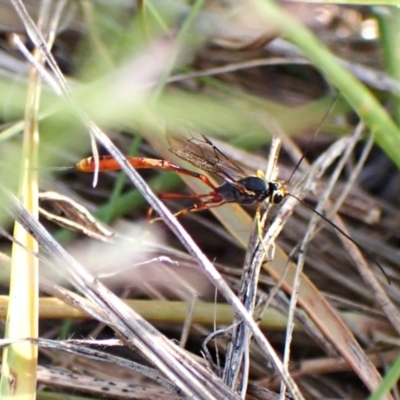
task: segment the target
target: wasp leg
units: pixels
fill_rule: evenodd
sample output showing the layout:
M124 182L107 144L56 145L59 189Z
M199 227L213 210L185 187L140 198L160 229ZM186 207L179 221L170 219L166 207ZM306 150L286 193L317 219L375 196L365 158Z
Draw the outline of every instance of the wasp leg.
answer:
M264 228L262 223L261 218L260 208L258 206L257 209L255 216L257 225L258 240L259 239L261 246L262 246L266 256L267 256L268 253L264 243L263 236L263 232Z
M256 176L260 178L265 180L265 175L264 171L260 170L257 170Z
M183 199L199 199L207 197L215 197L217 193L212 192L211 193L205 194L193 194L187 195L171 193L163 193L159 195L159 198L164 199L176 200Z
M207 195L187 195L193 197L185 197L183 194L183 197L168 197L169 199L190 198L197 198L213 196L211 199L197 203L185 209L181 210L174 214L175 217L179 217L191 212L199 212L208 209L218 207L226 203L220 195L217 194L213 195L212 193ZM151 220L150 223L153 223L162 219L162 218L158 217ZM150 217L154 209L150 208L148 214ZM182 196L178 194L174 196ZM174 195L173 193L169 195Z
M215 196L215 197L207 201L202 202L195 204L192 206L188 208L181 210L173 215L176 217L180 217L187 214L187 213L194 212L198 212L209 209L213 208L218 207L226 203L221 196Z
M195 212L200 211L206 208L200 206L204 204L213 204L211 203L221 204L222 198L217 192L212 192L207 194L194 194L186 195L171 193L164 193L158 196L159 198L164 199L176 200L183 199L198 199L207 198L211 197L211 200L203 201L192 206L186 209L180 211L173 215L177 216L175 217L186 214L188 212ZM152 214L154 210L151 207L148 211L147 215L148 219ZM156 222L162 218L157 217L157 218L151 220L150 223Z
M273 260L273 255L270 256L271 253L269 254L268 250L264 243L264 236L263 238L264 230L264 226L262 223L260 208L261 207L257 207L256 213L255 215L257 226L257 230L258 238L262 247L265 253L266 261L271 261L272 258ZM273 248L272 251L274 250Z

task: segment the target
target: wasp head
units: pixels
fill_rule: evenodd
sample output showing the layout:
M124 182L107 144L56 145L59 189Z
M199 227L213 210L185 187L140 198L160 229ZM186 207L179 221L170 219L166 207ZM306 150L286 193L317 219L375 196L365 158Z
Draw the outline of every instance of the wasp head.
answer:
M277 181L272 181L268 183L269 195L268 193L269 200L271 204L280 204L283 200L288 194L289 193L285 184L281 182Z

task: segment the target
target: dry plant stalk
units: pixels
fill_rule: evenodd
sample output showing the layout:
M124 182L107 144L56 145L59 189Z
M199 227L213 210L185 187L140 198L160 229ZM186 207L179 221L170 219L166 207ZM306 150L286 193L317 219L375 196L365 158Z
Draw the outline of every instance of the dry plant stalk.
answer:
M241 316L236 314L232 326L231 341L227 349L223 378L225 383L243 397L247 391L250 360L250 342L252 337L251 332L246 324L242 322ZM253 262L253 255L255 250L261 243L260 233L264 225L267 212L263 212L263 219L255 218L254 223L253 231L249 241L249 246L244 263L238 296L250 314L256 320L254 315L256 300L257 289L261 267L260 263L257 264ZM281 143L279 138L274 137L271 146L268 168L265 175L267 182L275 179L277 160Z
M12 247L10 293L10 299L6 323L6 337L12 340L24 337L38 337L38 271L39 261L36 255L39 247L35 240L23 226L16 222L14 229L14 239ZM38 172L34 168L37 164L38 159L39 143L38 116L41 91L41 81L39 72L32 66L30 70L25 111L25 123L22 149L22 173L19 186L19 198L29 212L37 219L39 215L38 208ZM3 399L9 396L24 396L24 398L35 398L36 392L37 346L27 343L16 343L7 347L3 353L0 392ZM37 27L39 32L45 32L48 48L51 49L54 37L54 33L58 25L60 14L66 2L62 0L53 12L50 2L43 2L40 8ZM37 46L32 56L37 64L43 66L44 58Z

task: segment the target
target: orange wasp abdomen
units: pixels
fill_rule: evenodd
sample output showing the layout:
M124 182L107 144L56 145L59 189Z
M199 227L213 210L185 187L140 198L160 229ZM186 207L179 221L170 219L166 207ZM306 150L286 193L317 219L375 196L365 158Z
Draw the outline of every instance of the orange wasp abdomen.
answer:
M164 160L147 158L137 157L126 157L127 161L135 168L139 169L152 168L157 168L171 170L179 170L181 173L181 168L173 165L168 162ZM121 168L120 164L111 156L100 156L99 159L98 167L100 171L109 171L120 170ZM95 160L92 156L82 160L76 164L76 168L80 171L85 172L94 172L96 168Z

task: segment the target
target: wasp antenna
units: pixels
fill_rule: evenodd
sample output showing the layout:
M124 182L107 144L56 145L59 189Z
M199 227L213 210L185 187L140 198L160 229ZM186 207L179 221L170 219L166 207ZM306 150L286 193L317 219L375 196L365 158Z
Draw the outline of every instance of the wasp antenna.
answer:
M289 183L297 170L302 162L304 160L310 149L312 144L317 136L320 132L322 125L324 121L329 115L332 111L334 107L337 103L340 97L340 93L338 93L333 102L323 116L322 120L321 121L309 142L305 151L295 166L292 173L287 181L287 183Z
M380 264L369 252L358 243L342 229L326 217L321 213L299 198L291 193L286 193L290 196L294 198L309 209L315 213L321 218L329 224L335 229L343 235L350 241L363 253L374 262L381 271L387 280L388 284L392 284L389 277L382 266Z

